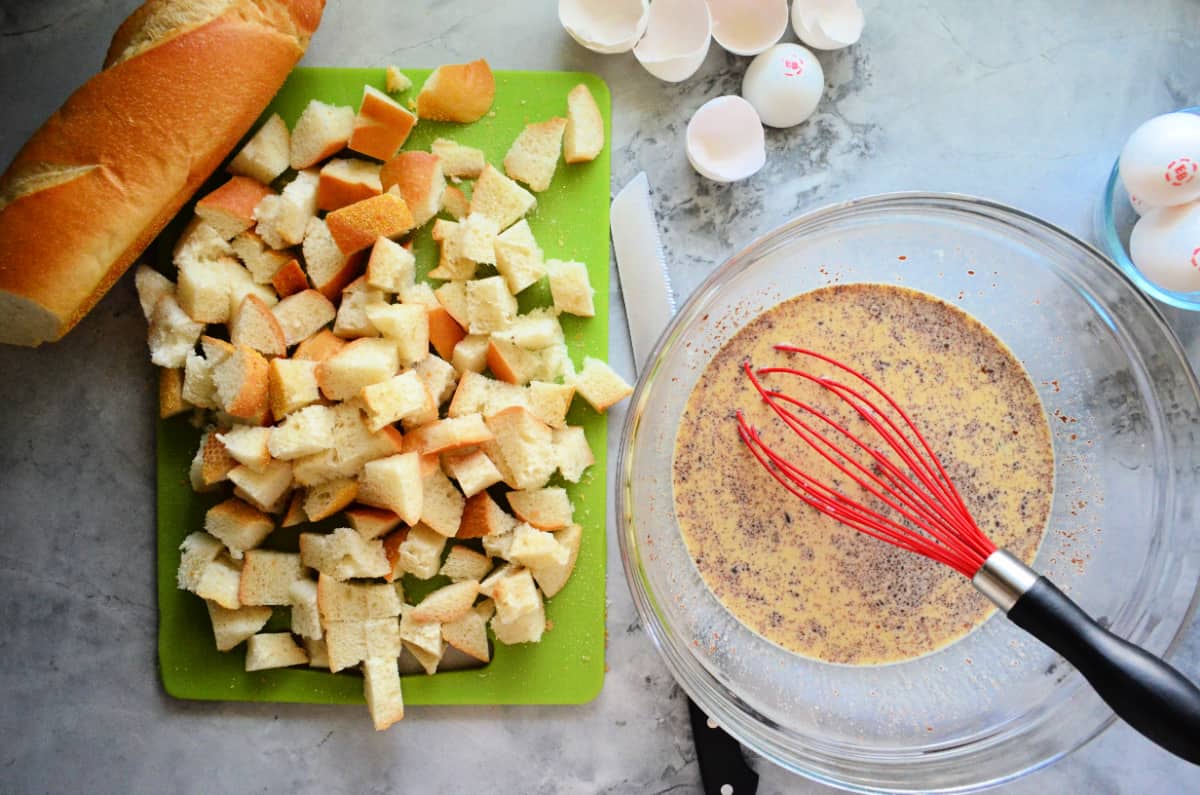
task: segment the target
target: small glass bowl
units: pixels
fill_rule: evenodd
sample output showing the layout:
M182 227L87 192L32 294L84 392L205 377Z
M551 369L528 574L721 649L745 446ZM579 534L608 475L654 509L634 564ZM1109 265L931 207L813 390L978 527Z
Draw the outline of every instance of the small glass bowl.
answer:
M1114 163L1101 200L1097 205L1094 219L1095 233L1099 246L1129 277L1144 293L1159 301L1184 310L1200 311L1200 291L1182 292L1166 289L1149 280L1134 263L1128 253L1129 235L1138 218L1120 178L1119 159ZM1200 115L1200 105L1176 111Z

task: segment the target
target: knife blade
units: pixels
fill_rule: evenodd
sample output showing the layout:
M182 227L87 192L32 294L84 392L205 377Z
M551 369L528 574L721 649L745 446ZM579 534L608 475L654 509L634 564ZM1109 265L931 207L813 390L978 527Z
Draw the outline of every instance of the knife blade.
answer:
M633 178L613 199L610 211L610 226L623 300L627 316L636 369L640 372L656 342L676 310L651 203L647 177L643 171Z

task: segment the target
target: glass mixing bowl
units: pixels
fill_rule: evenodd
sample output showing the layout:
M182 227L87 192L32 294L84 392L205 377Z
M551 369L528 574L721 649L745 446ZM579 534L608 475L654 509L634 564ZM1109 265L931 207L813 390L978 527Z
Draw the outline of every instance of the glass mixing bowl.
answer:
M1116 633L1160 654L1172 651L1195 606L1200 575L1200 535L1196 532L1200 471L1200 393L1180 346L1156 309L1112 262L1062 230L1014 209L970 197L898 193L859 200L810 213L757 240L720 267L697 289L663 335L631 401L619 455L619 541L627 578L644 625L682 688L723 728L747 746L792 771L836 786L865 791L966 791L993 785L1046 765L1095 737L1114 717L1073 668L1000 616L940 651L904 662L868 667L830 664L788 653L740 624L707 589L684 544L674 516L671 470L676 429L691 388L719 346L756 314L787 297L834 282L868 281L907 285L951 301L989 326L1024 362L1050 415L1056 456L1056 491L1050 525L1034 565Z

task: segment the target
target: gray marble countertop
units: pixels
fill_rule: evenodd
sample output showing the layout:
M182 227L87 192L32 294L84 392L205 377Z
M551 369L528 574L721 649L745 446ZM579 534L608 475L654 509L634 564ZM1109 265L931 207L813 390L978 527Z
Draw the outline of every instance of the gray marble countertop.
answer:
M558 708L417 708L389 733L375 734L362 708L181 702L164 695L155 670L153 381L131 277L126 277L63 342L38 350L0 348L0 600L8 617L0 642L7 663L0 672L0 792L422 791L599 792L694 792L700 787L684 699L640 628L623 580L615 538L609 546L609 674L602 694L590 705ZM722 187L698 178L686 163L680 143L689 113L710 97L737 91L746 61L713 48L699 74L681 85L662 84L642 71L631 56L596 56L576 46L559 28L551 0L361 1L331 3L305 61L309 65L423 66L484 56L498 69L588 69L606 78L614 95L613 185L620 186L641 169L649 174L676 293L684 297L735 248L800 212L831 202L880 191L922 189L977 194L1020 207L1089 238L1091 214L1116 151L1130 130L1150 115L1200 101L1200 6L1192 0L982 3L931 0L909 3L865 2L868 28L859 46L820 56L830 87L814 119L797 129L768 132L768 167L747 182ZM137 0L48 0L0 5L0 161L7 163L23 141L100 63L112 31ZM1004 792L1174 793L1200 788L1198 770L1159 752L1121 725L1069 758L1000 790ZM760 762L762 793L823 792L827 789ZM612 362L627 374L633 367L619 300L613 302ZM1200 320L1165 309L1195 364L1200 364ZM1200 623L1194 622L1175 662L1193 677L1200 676Z

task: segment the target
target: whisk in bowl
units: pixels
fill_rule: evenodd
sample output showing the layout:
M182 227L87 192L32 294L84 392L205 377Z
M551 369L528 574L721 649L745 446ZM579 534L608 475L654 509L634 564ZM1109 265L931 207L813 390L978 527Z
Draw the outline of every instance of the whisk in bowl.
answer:
M742 364L747 377L771 412L816 456L836 469L859 493L822 480L769 445L740 409L736 412L740 438L767 472L793 495L821 513L864 534L948 566L959 572L1016 624L1070 661L1118 716L1161 747L1194 764L1200 764L1200 689L1166 662L1102 628L1064 593L1010 552L998 548L978 526L940 460L908 413L868 377L829 356L792 345L776 345L774 350L824 364L838 375L820 375L801 367L774 366L755 369L750 362ZM837 401L826 410L763 382L772 376L814 385ZM838 419L837 410L862 420L853 428Z

